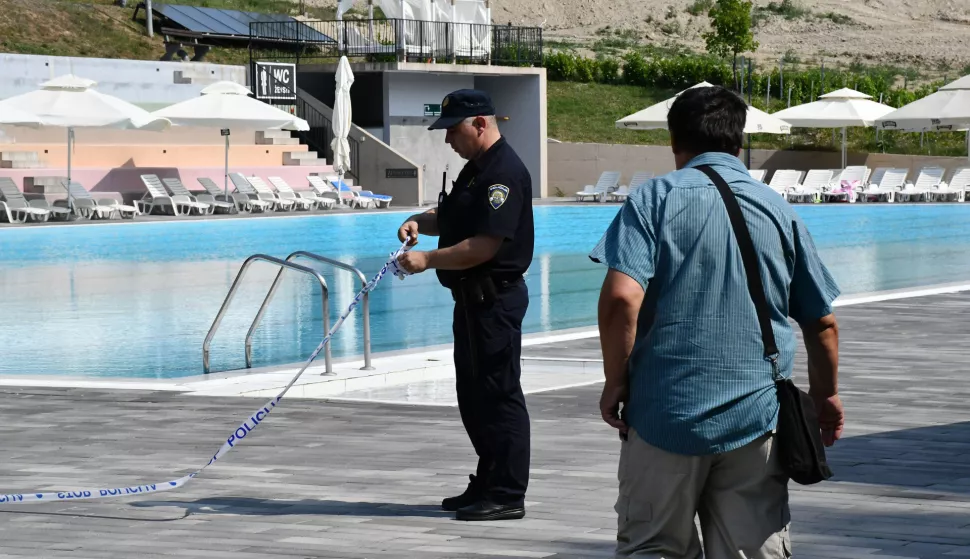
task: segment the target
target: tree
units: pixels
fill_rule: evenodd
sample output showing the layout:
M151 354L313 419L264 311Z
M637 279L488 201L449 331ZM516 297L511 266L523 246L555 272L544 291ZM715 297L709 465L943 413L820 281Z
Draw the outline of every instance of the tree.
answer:
M708 13L713 31L703 34L708 52L714 55L723 57L732 56L732 66L735 86L738 90L737 60L740 53L749 51L754 52L760 45L755 39L751 28L752 20L751 16L752 4L750 0L718 0Z

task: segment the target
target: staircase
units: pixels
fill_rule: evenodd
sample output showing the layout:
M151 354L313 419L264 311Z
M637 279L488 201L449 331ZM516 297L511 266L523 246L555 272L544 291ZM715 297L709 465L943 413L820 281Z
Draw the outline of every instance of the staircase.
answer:
M32 151L5 151L0 154L0 168L13 169L35 169L45 167L44 163L40 160L38 152Z

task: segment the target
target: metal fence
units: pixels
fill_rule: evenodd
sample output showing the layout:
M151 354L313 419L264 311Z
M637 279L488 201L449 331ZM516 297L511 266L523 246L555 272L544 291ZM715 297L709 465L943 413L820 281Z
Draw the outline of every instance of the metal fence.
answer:
M316 60L335 59L345 55L351 58L362 58L372 62L402 61L423 62L447 62L512 66L542 66L542 28L395 19L372 20L254 22L250 24L250 56L252 60L290 60L310 62Z
M298 133L302 141L314 149L329 162L333 163L332 141L334 137L332 123L330 118L316 109L302 97L298 95L296 103L297 116L307 121L310 129ZM348 137L348 142L350 149L350 167L346 174L359 181L358 171L360 163L360 150L359 142L352 137Z

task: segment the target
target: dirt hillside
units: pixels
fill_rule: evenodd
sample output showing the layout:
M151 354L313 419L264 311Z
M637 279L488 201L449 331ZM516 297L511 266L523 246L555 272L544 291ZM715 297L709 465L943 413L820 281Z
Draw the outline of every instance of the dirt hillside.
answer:
M848 61L857 58L870 63L907 63L959 70L970 64L970 0L787 0L799 14L789 19L777 13L783 0L773 0L775 11L768 10L769 0L754 0L755 9L768 16L758 26L755 37L761 44L756 57L778 58L790 50L805 61L820 56ZM703 49L701 34L710 28L706 10L693 10L701 15L691 15L688 10L695 5L703 7L705 0L493 0L493 21L523 25L543 25L547 38L565 40L591 40L605 28L635 31L641 40L661 44L668 42Z

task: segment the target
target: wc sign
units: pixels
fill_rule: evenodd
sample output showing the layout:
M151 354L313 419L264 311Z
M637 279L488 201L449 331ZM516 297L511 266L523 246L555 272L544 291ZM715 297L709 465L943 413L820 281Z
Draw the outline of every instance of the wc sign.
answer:
M296 100L296 65L288 63L266 62L255 62L254 90L256 98L262 100Z

